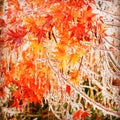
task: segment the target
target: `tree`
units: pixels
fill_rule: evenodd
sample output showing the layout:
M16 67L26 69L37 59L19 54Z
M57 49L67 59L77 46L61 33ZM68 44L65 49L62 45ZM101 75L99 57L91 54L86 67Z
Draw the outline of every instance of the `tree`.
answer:
M9 89L13 100L12 106L22 110L26 107L28 103L43 103L43 99L48 102L49 107L58 119L76 119L76 116L85 119L86 115L90 115L89 111L96 109L103 111L106 114L120 117L119 100L120 102L119 75L120 70L119 61L119 45L116 45L119 40L116 33L108 34L107 32L105 16L100 14L102 13L106 14L106 11L96 7L95 0L33 0L35 1L28 0L6 0L4 12L2 14L1 23L2 31L0 40L1 44L1 53L2 55L0 60L1 82L1 96L5 98L5 88ZM116 20L120 21L116 16L112 15ZM111 41L110 37L113 38Z

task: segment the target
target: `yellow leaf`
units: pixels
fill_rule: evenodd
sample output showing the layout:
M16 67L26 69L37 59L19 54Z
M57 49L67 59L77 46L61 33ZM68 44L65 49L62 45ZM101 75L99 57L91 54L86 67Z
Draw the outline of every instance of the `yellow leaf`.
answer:
M70 57L70 63L73 67L75 64L76 63L79 61L80 57L80 55L78 54L71 54Z
M42 43L38 43L38 40L33 40L35 41L31 41L31 43L30 48L31 48L33 53L35 54L39 54L39 51L40 53L43 49Z
M61 63L62 70L65 71L67 69L68 65L68 55L65 55L62 60Z

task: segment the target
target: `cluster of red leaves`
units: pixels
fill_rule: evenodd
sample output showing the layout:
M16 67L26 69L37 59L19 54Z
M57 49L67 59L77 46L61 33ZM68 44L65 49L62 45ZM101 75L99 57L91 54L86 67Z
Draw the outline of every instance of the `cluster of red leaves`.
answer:
M8 86L9 84L17 86L16 90L13 93L14 102L13 102L12 106L14 106L18 107L26 105L29 102L34 102L36 104L37 102L41 102L43 98L44 93L49 90L50 90L50 83L48 78L46 78L46 71L49 72L49 68L44 64L38 65L39 68L42 65L41 69L38 69L37 72L36 79L35 76L35 65L33 64L34 58L27 58L27 61L25 57L24 60L19 63L18 62L17 68L14 63L10 63L11 67L9 71L4 71L5 77L5 79L4 86ZM37 82L35 85L35 78ZM25 53L24 54L25 56Z
M93 19L95 15L96 14L92 13L92 9L89 5L87 1L86 3L84 0L79 1L71 0L64 1L60 0L54 0L45 2L44 0L40 1L36 0L35 1L31 3L30 0L27 0L26 2L26 6L21 7L19 2L14 0L8 0L8 5L12 5L12 7L8 7L5 14L7 17L8 18L7 23L9 24L6 31L7 31L4 36L8 35L7 41L12 41L10 45L15 44L15 46L19 46L22 42L26 32L25 31L30 32L34 34L38 37L38 41L40 42L42 38L46 39L46 34L49 32L51 32L53 27L54 27L59 30L60 37L63 39L66 38L75 37L79 40L83 40L83 36L85 40L89 41L92 39L88 33L90 31L95 31L95 26L93 23ZM33 10L32 9L37 6L37 11L31 11ZM29 13L29 12L35 15L34 16L34 17L31 15L25 15ZM22 28L17 26L21 24L22 24ZM94 0L93 0L88 1L94 3ZM8 27L12 27L12 31L10 28ZM22 31L24 31L25 32L19 33ZM12 25L16 27L15 28L13 27L12 26ZM80 9L83 9L81 12ZM25 7L28 6L29 8ZM87 8L84 7L87 6ZM28 11L28 13L25 12ZM13 37L13 38L10 37L14 36ZM46 15L41 15L44 14ZM72 24L75 23L74 25ZM70 32L71 34L68 33ZM44 8L44 12L43 10Z
M24 39L23 41L25 34L26 36L26 32L24 27L19 27L14 30L8 29L7 33L6 31L7 36L6 37L6 41L5 41L7 44L7 46L11 45L12 48L15 48L20 46L24 41ZM13 45L13 46L12 47L12 45Z

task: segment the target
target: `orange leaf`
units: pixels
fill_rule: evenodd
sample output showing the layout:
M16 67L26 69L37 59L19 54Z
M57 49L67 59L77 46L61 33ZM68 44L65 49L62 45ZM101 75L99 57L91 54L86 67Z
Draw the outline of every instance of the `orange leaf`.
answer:
M79 71L76 69L75 69L71 72L70 73L70 80L72 83L77 84L79 83Z

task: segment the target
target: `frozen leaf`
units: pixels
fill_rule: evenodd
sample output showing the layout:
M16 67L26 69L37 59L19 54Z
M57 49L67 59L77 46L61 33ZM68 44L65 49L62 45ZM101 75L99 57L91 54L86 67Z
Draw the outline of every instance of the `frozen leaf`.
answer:
M68 85L66 85L66 91L70 97L71 87Z

